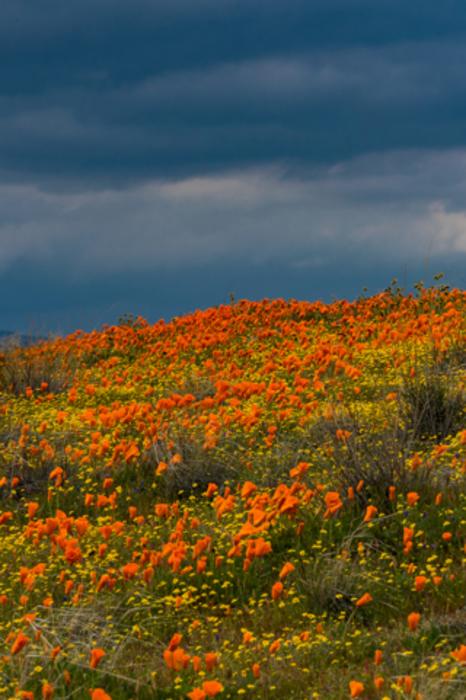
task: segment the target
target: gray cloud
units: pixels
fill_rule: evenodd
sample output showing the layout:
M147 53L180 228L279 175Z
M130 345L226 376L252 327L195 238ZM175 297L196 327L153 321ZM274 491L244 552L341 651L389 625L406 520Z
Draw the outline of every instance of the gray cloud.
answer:
M314 281L313 293L351 293L356 272L375 284L406 265L416 268L420 259L450 265L457 278L466 253L466 98L466 5L458 0L426 1L422 7L399 0L211 0L133 0L71 0L65 4L56 0L4 0L0 28L0 298L14 300L0 303L0 327L40 316L44 323L96 322L115 310L152 309L141 302L156 295L158 307L168 314L224 299L228 285L251 296L309 293L309 279Z
M466 133L462 125L466 118L465 81L462 67L466 61L466 46L460 42L445 44L438 41L425 43L408 42L376 47L349 47L323 48L220 62L202 68L198 66L143 73L121 85L106 79L106 73L93 68L84 87L79 81L48 88L42 92L0 95L0 176L5 180L30 181L49 188L113 187L156 178L176 178L253 166L284 163L289 171L325 163L333 163L367 153L412 148L456 148L466 146Z
M366 259L416 259L420 250L429 250L431 255L466 252L466 209L462 198L466 176L466 149L453 152L405 152L372 155L317 170L305 179L296 179L279 168L248 170L171 181L151 181L122 190L112 189L83 192L44 192L31 185L1 186L0 191L1 241L0 262L4 267L21 258L40 262L69 260L71 265L70 273L78 276L112 271L186 267L212 262L249 260L258 264L280 260L289 265L326 264L347 256L362 256Z

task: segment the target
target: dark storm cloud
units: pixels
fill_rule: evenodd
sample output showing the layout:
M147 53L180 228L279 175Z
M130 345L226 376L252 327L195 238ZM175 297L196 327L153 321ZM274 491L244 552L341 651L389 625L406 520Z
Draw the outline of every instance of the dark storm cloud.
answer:
M2 0L0 12L0 327L70 330L76 326L90 327L132 310L153 319L225 301L230 290L243 297L356 295L364 285L377 290L396 275L408 282L444 268L453 284L464 285L466 242L466 4L455 0L415 2L396 0L192 0Z
M100 0L63 3L8 0L3 3L0 30L0 171L4 179L32 180L48 186L82 183L122 183L155 177L175 177L279 160L297 167L346 159L365 152L396 148L451 147L466 144L465 48L466 6L452 0L442 3L402 3L395 0L376 2L349 0L266 2L259 0L170 0L123 2Z

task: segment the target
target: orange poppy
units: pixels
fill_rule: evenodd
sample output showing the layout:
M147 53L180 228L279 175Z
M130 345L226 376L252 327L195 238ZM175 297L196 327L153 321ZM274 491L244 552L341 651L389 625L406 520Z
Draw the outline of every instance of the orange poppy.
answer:
M338 492L328 492L324 498L326 506L326 510L324 516L326 518L336 514L343 506L343 503Z
M42 688L42 696L43 700L51 700L54 694L54 686L50 684L50 683L46 681L43 685Z
M365 689L365 687L363 683L358 681L352 680L349 683L350 696L351 698L355 698L361 696Z
M173 651L181 644L183 637L180 633L174 633L169 642L168 647L167 647L169 651Z
M214 652L209 652L204 655L204 659L206 667L207 672L210 672L218 663L218 655Z
M272 589L271 595L273 600L276 600L282 595L283 591L283 584L279 581L277 581L277 582L273 584Z
M107 693L101 688L95 688L90 691L91 693L91 700L112 700L111 696Z
M106 654L106 652L101 648L95 648L91 650L90 655L90 666L93 670L94 669L98 666L102 659Z
M458 662L464 664L462 663L466 663L466 646L465 644L461 644L458 648L451 652L451 656Z
M366 592L366 593L361 596L355 603L356 607L361 607L373 601L373 596L372 598L371 594Z
M202 683L202 687L207 697L214 697L218 694L222 692L224 688L222 684L215 680L207 680Z
M22 631L19 631L14 642L13 643L10 649L10 654L14 655L18 654L30 641L30 638L25 635Z
M407 496L406 497L408 506L413 506L419 501L420 497L418 493L416 492L408 492Z
M416 612L412 612L407 616L407 620L408 626L411 631L415 631L418 627L420 622L421 617L420 613Z
M284 579L291 573L295 570L295 568L293 564L289 562L286 562L281 569L279 575L279 579L282 580Z
M378 511L377 507L372 505L368 505L370 506L367 506L363 522L369 522L374 518Z
M188 693L187 692L187 697L191 700L204 700L207 696L205 692L205 691L200 688L194 688L193 690Z

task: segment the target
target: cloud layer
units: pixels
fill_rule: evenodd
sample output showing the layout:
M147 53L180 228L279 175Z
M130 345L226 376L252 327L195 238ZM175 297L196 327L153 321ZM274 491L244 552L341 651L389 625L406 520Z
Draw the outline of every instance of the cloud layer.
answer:
M436 273L441 262L451 265L454 284L465 284L460 269L466 258L466 206L464 200L466 173L466 78L466 7L455 0L423 3L422 9L398 0L288 0L205 0L115 1L4 0L0 34L0 289L17 300L1 308L0 325L29 323L41 310L45 327L62 317L68 299L68 324L96 323L85 289L106 278L110 296L96 286L93 309L103 308L98 320L105 319L105 309L126 294L135 307L149 309L138 285L152 273L179 281L171 302L157 298L156 307L168 315L190 307L192 283L199 269L209 284L195 302L206 306L222 298L225 269L241 294L333 293L333 282L295 286L307 274L323 280L342 268L369 275L372 286L387 284L387 275L425 259ZM34 290L41 273L46 282L40 308ZM21 269L28 270L30 286L19 283ZM121 294L114 279L121 278ZM152 287L144 281L144 295Z

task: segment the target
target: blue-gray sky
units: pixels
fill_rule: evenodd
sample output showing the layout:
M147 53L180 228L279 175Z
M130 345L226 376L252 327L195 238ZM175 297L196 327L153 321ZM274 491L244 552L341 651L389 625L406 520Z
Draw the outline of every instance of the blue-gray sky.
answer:
M424 0L195 0L2 0L0 31L0 328L40 332L86 329L115 321L123 313L144 314L150 321L227 301L231 291L238 298L286 297L308 299L356 296L365 287L377 292L396 277L405 285L443 270L452 286L466 286L466 6L463 0Z

